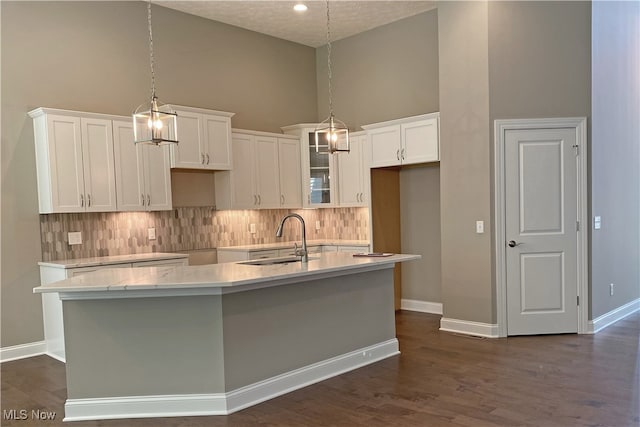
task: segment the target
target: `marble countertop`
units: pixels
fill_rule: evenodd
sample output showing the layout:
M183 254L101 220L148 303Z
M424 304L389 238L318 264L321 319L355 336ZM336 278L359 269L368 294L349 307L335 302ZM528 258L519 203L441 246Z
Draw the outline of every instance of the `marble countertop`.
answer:
M178 253L146 253L98 257L94 257L74 259L54 261L44 262L39 262L38 265L64 269L97 266L121 264L136 262L152 261L176 259L184 259L188 258L188 254Z
M300 247L301 241L297 241L278 242L259 244L246 245L223 247L217 247L218 252L222 250L229 251L252 251L276 249L284 249L293 248L296 242ZM328 245L349 246L361 246L365 248L369 246L369 241L363 240L350 240L328 239L322 240L307 240L307 247L316 246Z
M386 257L354 257L352 253L337 253L313 254L307 264L296 262L285 264L263 265L259 266L240 263L231 263L178 267L143 267L132 269L104 269L34 288L34 293L60 292L62 299L73 299L72 296L63 294L84 293L83 298L91 298L90 293L102 294L101 298L120 298L161 295L184 295L187 289L192 295L205 294L221 294L337 276L379 269L392 268L395 263L419 259L421 255L397 254ZM161 294L163 290L172 292Z

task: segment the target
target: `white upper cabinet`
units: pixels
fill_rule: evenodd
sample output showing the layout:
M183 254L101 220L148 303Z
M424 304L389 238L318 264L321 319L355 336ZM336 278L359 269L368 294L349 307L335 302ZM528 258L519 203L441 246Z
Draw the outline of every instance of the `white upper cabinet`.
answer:
M113 121L113 131L116 175L117 201L118 211L140 211L144 210L151 211L172 209L169 145L159 146L134 143L132 121Z
M278 156L280 189L280 208L300 208L302 205L302 191L301 186L302 182L300 160L300 143L298 139L278 137Z
M113 144L112 123L110 117L105 115L41 108L29 112L34 121L35 149L36 153L39 207L40 213L79 212L104 212L116 210L116 195Z
M233 169L229 171L217 172L215 176L216 198L217 209L252 209L301 208L300 185L299 148L297 139L288 138L281 135L255 131L235 130L232 135L234 157L233 164Z
M336 177L337 164L336 161L336 155L331 155L326 152L317 153L315 145L315 139L314 132L316 128L317 124L299 124L281 128L285 133L297 136L300 140L301 152L302 198L303 208L333 207L338 205Z
M180 106L171 106L177 112L177 135L172 135L180 142L171 145L171 167L178 168L214 170L230 170L232 166L231 123L232 113Z
M369 200L369 159L370 153L366 144L367 136L363 131L350 134L350 153L337 153L338 167L338 181L340 206L368 206Z
M362 126L366 130L371 156L371 168L413 164L439 161L439 112Z

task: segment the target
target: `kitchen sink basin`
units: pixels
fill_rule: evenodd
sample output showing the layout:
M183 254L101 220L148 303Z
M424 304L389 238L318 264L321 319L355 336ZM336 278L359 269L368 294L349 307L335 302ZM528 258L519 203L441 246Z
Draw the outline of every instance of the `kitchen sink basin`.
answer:
M300 262L301 260L299 256L288 256L290 257L268 258L238 262L238 264L247 265L261 266L270 265L287 264L291 263ZM309 257L309 260L318 259L318 257Z

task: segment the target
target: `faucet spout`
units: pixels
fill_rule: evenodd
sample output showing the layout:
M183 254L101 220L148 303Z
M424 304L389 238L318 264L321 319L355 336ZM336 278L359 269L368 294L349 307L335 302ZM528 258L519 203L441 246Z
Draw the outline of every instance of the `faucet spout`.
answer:
M301 263L308 263L308 254L306 240L306 228L304 220L300 215L294 213L290 213L283 218L280 223L276 231L276 237L282 237L284 224L288 218L294 218L298 219L301 225L302 243L302 249L296 249L296 256L301 256Z

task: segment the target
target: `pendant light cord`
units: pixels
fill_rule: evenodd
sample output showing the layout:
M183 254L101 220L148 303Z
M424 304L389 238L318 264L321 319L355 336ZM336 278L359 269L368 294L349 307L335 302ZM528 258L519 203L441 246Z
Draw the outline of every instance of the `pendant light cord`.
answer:
M333 116L332 91L332 73L331 50L331 44L330 21L330 15L329 0L327 0L326 3L327 25L327 53L328 79L329 117Z
M155 82L154 63L153 42L152 23L151 0L149 0L148 5L148 20L149 42L150 61L151 81L151 97L152 99L156 98L155 91Z

